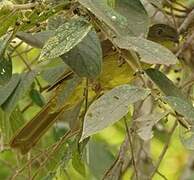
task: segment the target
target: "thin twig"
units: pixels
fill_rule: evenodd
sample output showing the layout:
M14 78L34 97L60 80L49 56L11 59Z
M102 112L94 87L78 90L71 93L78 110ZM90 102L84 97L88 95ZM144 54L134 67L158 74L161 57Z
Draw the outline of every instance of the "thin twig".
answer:
M194 32L193 32L186 41L186 42L183 43L183 44L179 49L176 54L177 57L179 57L181 53L187 49L192 42L194 38Z
M178 27L175 16L172 6L170 9L173 21L175 28L176 30Z
M23 113L33 105L33 102L32 101L24 107L21 111L21 113Z
M167 151L170 143L171 138L178 124L176 119L171 130L169 133L169 136L163 149L158 159L158 162L157 162L153 171L151 175L150 174L150 178L151 180L154 176L156 172L157 174L158 170L158 169Z
M27 162L23 167L18 170L16 170L16 173L9 179L14 180L18 177L16 176L18 176L31 164L32 164L35 160L40 159L41 156L46 153L48 154L48 158L43 161L36 173L35 175L34 173L34 179L35 177L43 166L48 160L60 147L64 142L66 140L79 133L79 130L76 131L72 132L68 132L57 142L50 147L45 150L34 157L31 158L30 161ZM52 150L49 154L50 149L52 149Z
M30 52L33 48L29 48L29 49L20 52L20 55ZM18 54L13 54L15 50L13 51L13 53L12 53L13 55L10 56L13 58L13 57L16 57L19 56ZM17 47L21 45L20 43L23 43L23 41L20 42L18 45L14 46L14 49L16 49Z
M124 121L127 134L129 142L131 152L132 162L134 167L135 177L136 175L136 180L138 180L138 172L136 164L136 162L133 150L133 145L130 132L128 126L127 122L126 117L124 117Z
M53 148L51 152L49 153L49 157L44 160L41 164L39 168L34 174L31 179L31 180L35 179L36 175L37 176L41 169L43 167L53 154L55 154L55 151L56 153L59 149L67 139L68 139L80 132L80 130L76 131L73 132L69 131L60 139L60 140Z
M22 10L26 10L34 8L39 5L41 4L37 2L34 3L20 4L15 4L11 6L10 7L11 10L16 10L14 11Z
M128 150L129 142L127 134L126 136L120 147L118 154L115 160L110 167L105 173L102 179L104 180L110 177L114 177L113 176L115 177L115 169L118 170L123 168L124 160L126 159L126 155ZM119 177L121 174L121 172L119 172ZM127 169L126 167L125 170ZM118 175L117 173L116 175ZM131 163L131 160L130 161Z
M85 104L85 113L83 114L86 114L88 107L88 102L89 88L89 82L87 77L86 79L86 84L84 90Z
M165 180L168 180L167 177L158 171L156 173Z
M28 177L31 178L32 170L32 164L29 164L28 169ZM31 153L30 151L27 155L28 160L32 159L31 158Z
M31 67L20 53L16 50L15 51L18 55L19 57L25 65L29 71L32 71L32 68ZM39 81L37 77L35 77L35 80L40 90L42 89L41 83Z
M190 24L193 23L194 17L194 8L188 15L185 19L181 25L178 30L178 33L182 33L182 32L186 31Z

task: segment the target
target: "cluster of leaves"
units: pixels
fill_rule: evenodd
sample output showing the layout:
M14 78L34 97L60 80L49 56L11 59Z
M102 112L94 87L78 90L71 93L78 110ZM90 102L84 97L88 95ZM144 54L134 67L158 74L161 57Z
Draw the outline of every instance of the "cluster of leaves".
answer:
M40 177L53 178L59 173L63 173L68 178L67 166L70 162L74 169L83 176L87 176L88 171L92 171L92 177L110 179L114 176L117 180L125 171L122 166L124 156L128 156L132 162L134 171L138 180L138 174L136 166L136 150L132 148L137 137L143 141L150 141L153 136L152 129L156 129L159 123L165 127L164 119L175 117L180 124L188 133L184 133L181 139L185 146L194 150L193 132L194 116L194 108L190 99L190 94L183 92L164 73L168 68L173 69L179 63L177 57L168 49L158 43L149 40L150 19L143 5L140 0L119 0L113 1L97 0L79 0L41 1L23 4L17 4L21 2L3 0L0 4L0 21L4 24L0 28L0 57L0 125L3 153L11 153L15 148L23 154L27 153L31 156L21 158L21 163L24 167L13 173L13 178L25 178L26 174L31 178ZM113 152L102 143L90 137L117 122L123 120L126 138L117 158L113 156ZM151 4L160 9L163 5L158 1L150 1ZM137 108L137 104L143 104L150 99L148 107L144 108L142 113L142 105ZM151 174L157 173L157 168L152 167ZM22 66L16 61L22 60ZM41 171L45 166L48 171ZM160 37L165 39L168 34ZM24 67L21 71L18 66ZM125 144L130 143L130 148ZM133 111L133 116L129 115ZM129 120L133 122L129 125ZM168 38L172 37L170 33Z

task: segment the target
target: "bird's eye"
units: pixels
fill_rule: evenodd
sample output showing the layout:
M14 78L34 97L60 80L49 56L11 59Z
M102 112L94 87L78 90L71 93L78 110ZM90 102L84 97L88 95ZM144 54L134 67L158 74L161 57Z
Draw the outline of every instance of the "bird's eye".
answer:
M160 35L163 33L163 29L159 28L157 31L157 34Z

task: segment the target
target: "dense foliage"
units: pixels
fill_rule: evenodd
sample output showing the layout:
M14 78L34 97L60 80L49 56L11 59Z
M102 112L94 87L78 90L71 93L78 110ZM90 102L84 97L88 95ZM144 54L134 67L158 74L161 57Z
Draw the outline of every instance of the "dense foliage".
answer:
M193 105L194 63L194 36L193 32L194 12L194 1L162 0L40 0L36 1L14 0L0 0L0 7L0 141L0 179L78 179L104 179L108 180L127 179L145 180L150 179L194 179L193 163L194 135L194 109Z

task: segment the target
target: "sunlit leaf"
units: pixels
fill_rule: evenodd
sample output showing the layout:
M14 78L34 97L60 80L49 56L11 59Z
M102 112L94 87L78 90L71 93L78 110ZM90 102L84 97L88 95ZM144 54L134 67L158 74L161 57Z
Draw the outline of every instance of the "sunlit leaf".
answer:
M81 77L89 77L87 78L95 77L99 75L101 71L102 59L102 52L100 42L95 32L93 31L91 31L82 41L81 43L80 43L75 47L67 53L61 56L61 57L66 64L78 75Z
M108 92L93 103L89 108L85 116L84 121L83 130L81 140L82 140L89 136L94 134L120 120L123 116L127 114L129 110L129 105L130 105L138 101L146 98L150 92L149 90L132 86L126 84L117 87Z
M74 47L79 43L81 42L83 38L87 35L90 30L92 26L89 23L82 19L71 19L71 20L67 22L62 25L55 31L55 35L48 40L45 44L43 48L40 56L40 60L42 59L49 58L53 58L58 57L63 54L66 53Z

